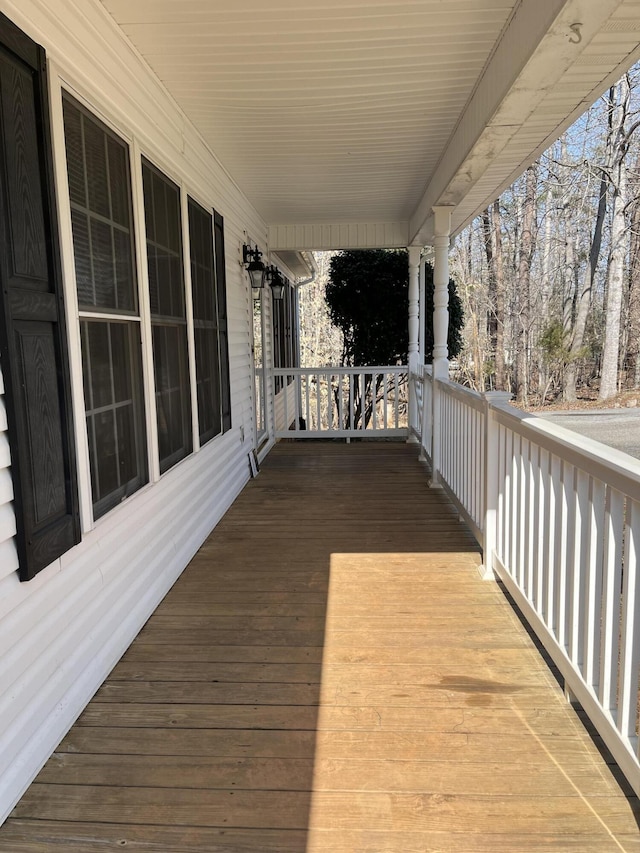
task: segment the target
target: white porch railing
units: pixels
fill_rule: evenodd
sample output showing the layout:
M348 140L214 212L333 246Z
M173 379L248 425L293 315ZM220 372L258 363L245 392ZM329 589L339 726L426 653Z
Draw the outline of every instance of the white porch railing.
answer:
M277 438L294 438L405 437L408 433L408 401L407 368L403 366L365 367L354 368L329 366L320 368L286 368L273 370L275 398L275 434Z
M568 692L577 698L635 790L640 795L640 765L638 761L638 687L640 663L640 595L637 564L640 547L640 461L511 407L500 395L480 395L448 381L434 381L424 370L412 376L419 400L412 432L419 435L423 452L432 463L434 480L441 484L470 525L483 548L485 567L499 576L561 672ZM434 424L422 425L431 419L429 412L440 412ZM422 404L431 394L436 394L431 406Z

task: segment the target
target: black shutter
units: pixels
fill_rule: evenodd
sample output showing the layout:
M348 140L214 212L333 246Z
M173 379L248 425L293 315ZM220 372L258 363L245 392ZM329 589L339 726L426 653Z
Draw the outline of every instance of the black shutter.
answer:
M0 15L0 281L3 296L0 305L0 360L5 382L20 578L27 581L76 543L80 539L65 332L51 157L45 52L6 18Z
M222 429L224 433L231 428L230 370L229 366L226 284L226 270L224 240L223 217L214 210L215 263L218 318L218 324L220 359L222 422Z

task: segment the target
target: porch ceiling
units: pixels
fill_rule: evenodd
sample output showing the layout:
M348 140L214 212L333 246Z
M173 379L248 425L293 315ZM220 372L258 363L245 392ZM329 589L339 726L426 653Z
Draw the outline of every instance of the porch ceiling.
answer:
M430 237L432 204L455 204L454 229L459 229L521 171L639 55L640 3L632 0L329 0L100 0L200 131L231 175L268 224L272 249L332 248L344 245L425 243Z

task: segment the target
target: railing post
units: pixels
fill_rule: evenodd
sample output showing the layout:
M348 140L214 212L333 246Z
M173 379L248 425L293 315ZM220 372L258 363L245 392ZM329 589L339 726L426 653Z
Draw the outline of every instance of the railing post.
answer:
M493 568L493 555L497 545L498 510L499 494L499 426L496 422L493 415L493 405L500 403L508 403L512 396L509 392L493 391L483 393L485 402L484 455L485 459L483 492L484 496L484 514L482 536L483 558L483 579L495 579Z
M419 307L419 284L420 262L422 248L418 246L409 246L408 250L409 280L408 329L409 334L408 353L408 363L409 425L416 423L417 417L417 405L415 385L411 378L417 371L419 356L419 330L420 326ZM417 438L411 434L409 429L408 443L417 443Z

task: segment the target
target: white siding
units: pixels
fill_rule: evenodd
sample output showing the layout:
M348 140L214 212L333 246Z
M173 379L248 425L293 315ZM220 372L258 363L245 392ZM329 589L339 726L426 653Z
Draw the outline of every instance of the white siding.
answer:
M224 215L233 429L213 440L93 525L84 519L83 541L28 583L20 583L16 574L15 523L3 390L0 374L0 815L3 819L248 479L247 454L252 445L253 429L249 325L249 296L246 277L239 262L239 249L247 232L264 247L266 227L175 104L98 3L63 0L2 2L2 11L46 49L51 63L51 87L58 170L60 166L59 102L61 85L67 88L201 201ZM61 236L68 303L76 432L84 430L80 365L78 359L76 307L73 292L70 230L64 176L59 174ZM87 482L86 442L80 442L81 491Z
M293 422L296 428L298 427L296 416L296 390L297 386L294 381L281 390L276 396L274 402L274 418L276 431L287 430Z

